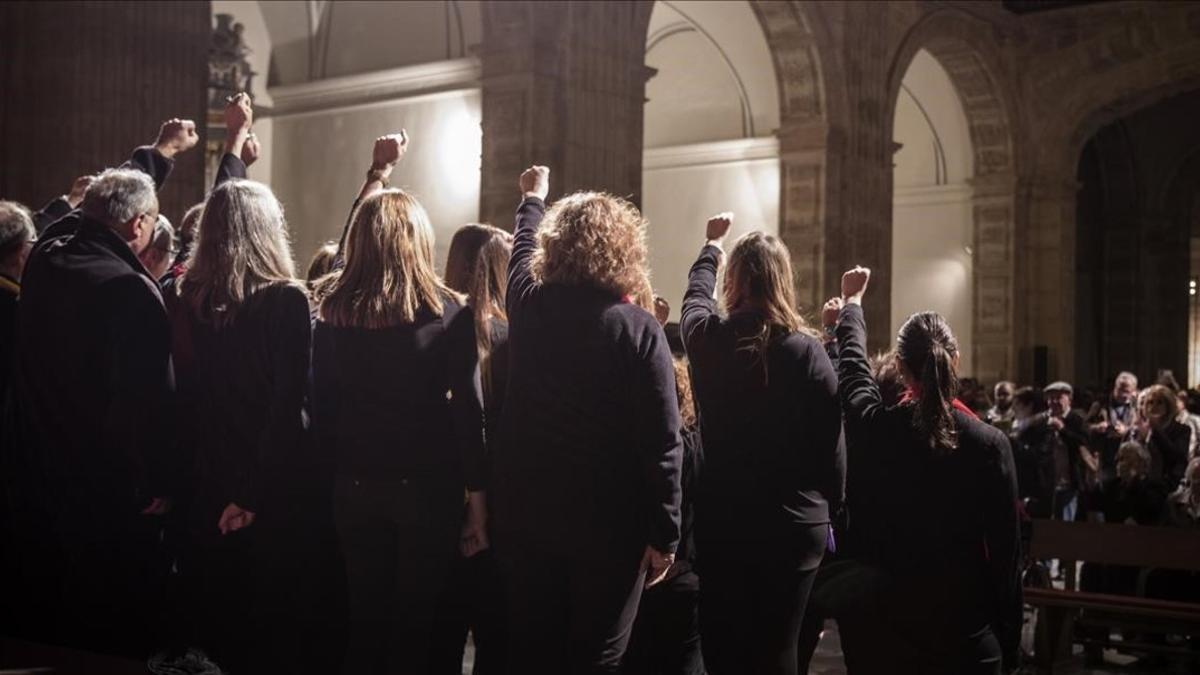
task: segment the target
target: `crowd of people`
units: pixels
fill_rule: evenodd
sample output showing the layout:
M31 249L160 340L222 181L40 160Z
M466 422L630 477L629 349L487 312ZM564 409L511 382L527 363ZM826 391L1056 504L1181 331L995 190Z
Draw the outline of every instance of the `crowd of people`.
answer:
M93 651L148 658L154 672L299 673L460 673L468 632L475 642L475 673L783 674L805 672L825 618L836 618L852 673L998 673L1016 667L1021 618L1021 514L1069 518L1097 510L1111 520L1153 521L1171 515L1196 523L1196 493L1167 491L1196 473L1193 418L1179 418L1178 396L1161 384L1139 393L1127 376L1085 417L1072 410L1070 386L1056 382L1041 397L1003 382L986 412L960 392L957 340L943 317L927 311L906 320L889 355L869 357L862 301L871 271L850 269L823 313L824 333L797 313L789 251L777 237L754 231L727 244L733 214L716 215L695 232L699 250L681 306L682 354L673 354L664 329L670 305L651 288L644 220L632 203L600 192L576 192L548 204L550 169L534 165L517 178L514 232L472 223L455 232L443 274L435 269L433 227L418 199L388 183L410 142L405 131L376 139L365 179L340 238L320 250L302 281L295 270L284 211L269 187L245 178L259 151L249 97L239 93L225 108L226 145L211 193L171 228L156 200L175 159L199 141L193 122L171 119L121 167L83 178L39 212L0 201L0 320L4 401L2 436L5 634Z

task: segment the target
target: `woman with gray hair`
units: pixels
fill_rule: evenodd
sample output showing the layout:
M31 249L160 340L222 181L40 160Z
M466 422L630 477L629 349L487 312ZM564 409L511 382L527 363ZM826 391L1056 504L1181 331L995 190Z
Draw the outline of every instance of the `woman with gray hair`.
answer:
M302 471L301 448L305 425L304 403L309 365L310 327L308 293L295 276L283 210L267 186L247 180L232 180L215 189L205 204L191 261L171 299L173 344L181 411L181 439L193 464L188 542L180 566L193 597L194 644L209 649L218 663L234 672L300 672L300 668L283 665L290 654L299 658L291 632L297 611L292 549L298 478Z

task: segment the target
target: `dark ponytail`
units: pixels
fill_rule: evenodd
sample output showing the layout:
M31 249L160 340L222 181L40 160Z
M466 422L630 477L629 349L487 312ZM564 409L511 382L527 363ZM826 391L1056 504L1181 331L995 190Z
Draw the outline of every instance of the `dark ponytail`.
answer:
M932 312L916 313L906 321L898 335L897 356L913 376L919 380L920 395L914 417L914 425L931 450L945 453L957 448L957 433L952 415L952 403L957 393L958 384L954 361L958 354L958 345L948 325L940 315Z

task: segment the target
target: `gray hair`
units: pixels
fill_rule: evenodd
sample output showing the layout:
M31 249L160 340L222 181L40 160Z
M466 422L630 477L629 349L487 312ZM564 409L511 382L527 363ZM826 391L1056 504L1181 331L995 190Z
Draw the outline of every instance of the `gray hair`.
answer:
M155 227L148 247L170 254L176 239L175 229L167 218L160 214L156 222Z
M157 210L158 202L154 184L150 177L141 171L133 169L108 169L98 175L87 189L81 207L84 214L111 227L126 223L138 216Z
M36 235L30 212L25 206L16 202L0 200L0 259L5 258L14 251L18 249L19 245L34 239Z
M1114 382L1114 386L1118 385L1122 382L1129 382L1135 390L1138 388L1138 377L1132 373L1127 371L1123 371L1117 375Z

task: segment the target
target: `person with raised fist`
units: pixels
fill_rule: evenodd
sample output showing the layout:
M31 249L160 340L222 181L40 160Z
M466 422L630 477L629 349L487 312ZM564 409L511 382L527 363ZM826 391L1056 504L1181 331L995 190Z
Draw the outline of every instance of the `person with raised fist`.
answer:
M672 356L664 333L654 315L631 301L647 289L645 221L632 203L604 193L582 192L563 197L547 210L545 200L550 191L548 167L534 166L522 173L507 293L510 363L508 392L499 431L502 454L495 461L494 532L508 590L509 671L528 675L618 671L643 588L661 582L672 565L680 537L680 421Z
M839 386L847 431L855 439L853 451L866 454L892 468L887 484L881 486L888 509L876 515L886 521L873 529L880 535L876 563L886 575L869 618L874 636L862 673L918 672L943 675L996 674L1015 668L1022 621L1017 487L1011 448L1003 433L978 419L956 399L959 346L948 323L937 313L923 312L911 315L898 332L895 356L907 388L897 405L886 405L869 363L862 302L872 271L858 266L842 275L842 307L837 324Z
M371 184L364 191L343 240L343 265L319 280L315 293L319 300L313 347L312 423L320 455L334 464L333 516L344 559L349 596L349 646L342 672L349 674L428 673L436 601L456 557L471 557L489 548L484 420L475 319L463 296L444 285L434 269L434 233L426 211L411 194ZM407 135L399 133L376 140L369 183L382 182L401 155Z
M798 635L808 596L827 545L831 516L842 503L845 466L836 376L818 336L797 313L789 251L777 237L754 231L739 238L731 251L721 295L727 313L720 312L716 298L718 269L725 263L724 241L734 220L731 213L720 213L707 221L704 246L691 269L681 315L681 336L690 362L705 453L705 469L696 488L695 535L700 576L700 627L705 666L711 674L796 674Z

